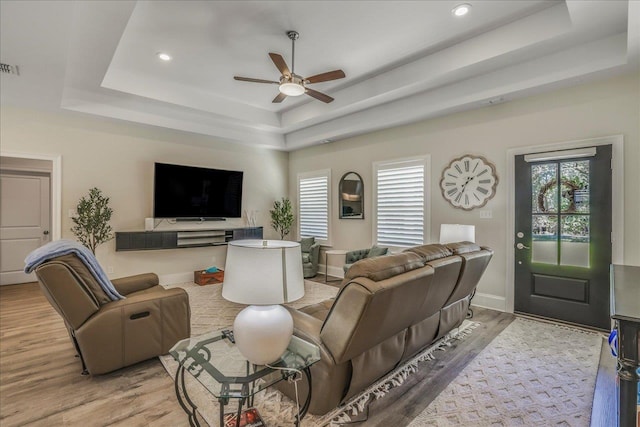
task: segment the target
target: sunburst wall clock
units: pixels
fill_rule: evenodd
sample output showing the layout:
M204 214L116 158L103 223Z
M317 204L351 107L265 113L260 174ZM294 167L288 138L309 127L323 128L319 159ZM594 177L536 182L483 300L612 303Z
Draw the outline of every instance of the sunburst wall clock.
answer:
M494 165L482 156L465 155L451 161L443 170L440 182L440 186L443 197L454 207L465 210L470 210L484 206L490 199L494 197L497 185L499 180Z

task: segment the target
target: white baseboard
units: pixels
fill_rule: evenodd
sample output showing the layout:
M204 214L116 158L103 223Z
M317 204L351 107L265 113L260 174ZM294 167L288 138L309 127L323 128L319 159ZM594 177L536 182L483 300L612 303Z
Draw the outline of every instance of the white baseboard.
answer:
M186 272L184 273L179 273L163 275L159 275L159 283L162 285L193 282L194 278L194 272Z
M471 302L472 306L491 309L499 311L506 311L506 301L505 297L500 297L495 295L476 292L476 293Z
M330 276L338 277L340 278L344 278L344 271L342 267L333 266L329 266L327 274ZM319 264L318 267L318 273L324 275L326 266L323 264Z

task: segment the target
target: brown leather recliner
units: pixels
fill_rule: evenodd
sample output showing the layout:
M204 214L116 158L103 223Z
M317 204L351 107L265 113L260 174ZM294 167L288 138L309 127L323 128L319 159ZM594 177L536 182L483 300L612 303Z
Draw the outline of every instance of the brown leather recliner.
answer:
M184 289L178 288L168 290L158 285L158 275L149 273L112 280L114 286L125 299L113 301L109 298L80 259L72 254L55 258L40 265L35 270L41 289L48 300L63 318L83 364L83 373L102 374L166 353L178 341L190 336L190 307L187 293Z

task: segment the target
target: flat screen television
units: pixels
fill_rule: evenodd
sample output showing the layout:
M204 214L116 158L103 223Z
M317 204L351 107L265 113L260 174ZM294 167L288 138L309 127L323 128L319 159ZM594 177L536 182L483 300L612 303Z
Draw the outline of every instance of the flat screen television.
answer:
M154 186L154 218L208 218L212 219L235 218L241 217L241 208L243 177L243 171L232 171L159 163L155 163Z

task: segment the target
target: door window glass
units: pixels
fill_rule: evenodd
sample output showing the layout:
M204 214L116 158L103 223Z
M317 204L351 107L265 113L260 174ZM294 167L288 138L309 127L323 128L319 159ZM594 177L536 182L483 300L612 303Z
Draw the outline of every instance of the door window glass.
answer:
M531 261L535 263L583 267L588 268L590 264L590 225L589 160L570 161L531 165L532 201L532 236Z
M561 221L561 246L560 250L561 256L560 264L563 265L583 267L589 267L589 215L563 215Z
M557 264L558 255L557 238L557 215L532 215L532 262L551 264Z
M574 161L561 163L561 211L564 213L589 213L589 161Z
M532 181L532 204L534 213L550 213L557 212L557 164L553 163L547 164L539 164L533 165L531 169Z

